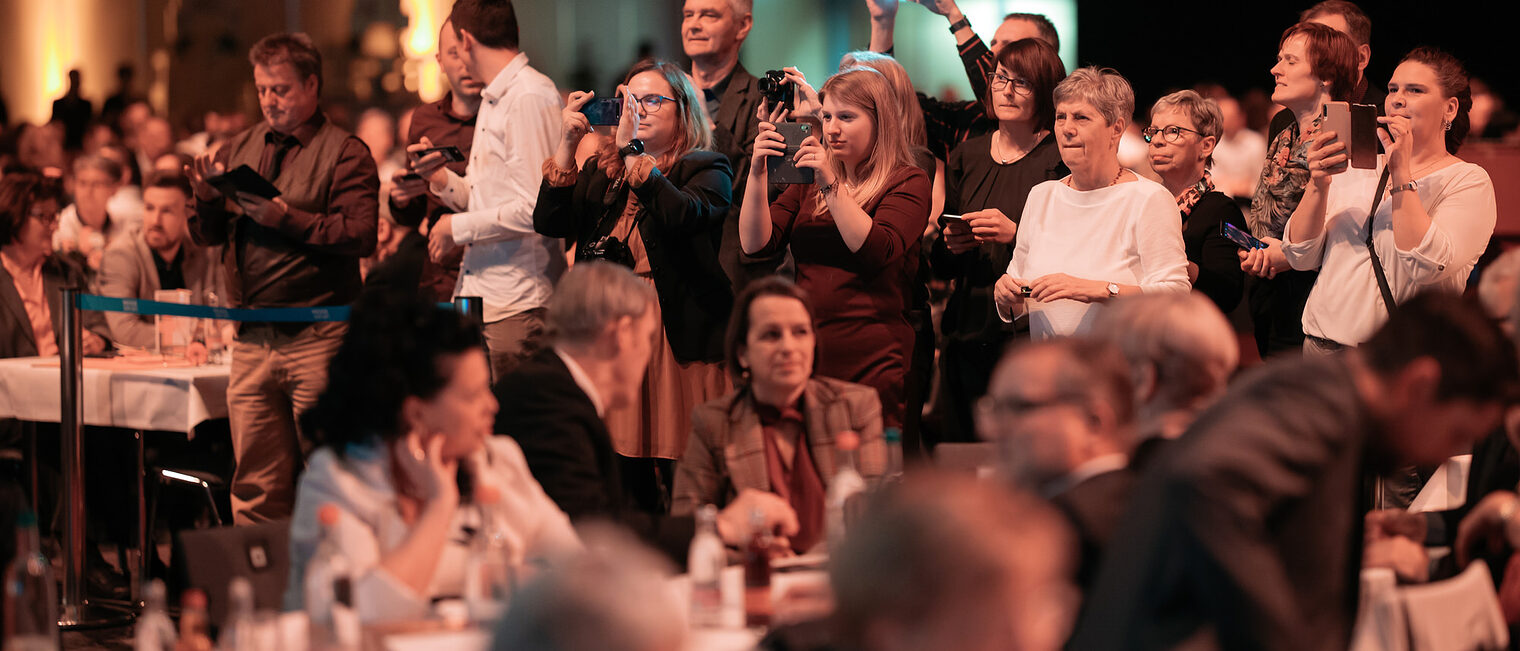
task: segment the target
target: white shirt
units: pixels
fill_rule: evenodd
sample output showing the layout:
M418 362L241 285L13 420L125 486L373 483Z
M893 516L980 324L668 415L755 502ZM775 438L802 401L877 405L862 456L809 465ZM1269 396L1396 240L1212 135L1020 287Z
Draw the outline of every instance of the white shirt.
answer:
M1382 167L1374 170L1351 169L1333 177L1326 199L1326 228L1317 239L1289 243L1286 227L1282 251L1295 270L1321 269L1319 276L1307 300L1302 319L1304 333L1350 346L1366 342L1388 316L1365 245L1367 216ZM1496 224L1496 203L1492 182L1483 167L1462 161L1420 178L1415 193L1433 221L1420 243L1409 251L1397 248L1392 227L1393 200L1385 194L1373 222L1373 240L1395 301L1402 302L1429 288L1437 288L1461 294L1475 264L1487 246Z
M1268 144L1263 134L1251 129L1242 129L1233 136L1221 137L1213 152L1214 164L1210 171L1218 189L1233 198L1250 198L1260 178L1265 159Z
M1046 274L1063 273L1077 278L1138 286L1145 292L1186 292L1190 290L1179 210L1172 195L1160 184L1142 178L1091 191L1079 191L1058 180L1041 183L1030 191L1020 223L1017 242L1006 274L1027 283ZM1100 305L1064 299L1046 303L1025 299L1033 339L1085 333Z
M460 212L451 217L454 242L467 247L453 296L480 296L483 300L484 321L488 323L544 306L566 265L562 240L539 235L534 231L532 216L542 178L542 162L552 156L560 122L561 99L551 79L528 66L528 56L520 53L483 89L465 178L448 171L444 188L432 188L445 203Z
M399 512L390 458L386 445L349 445L342 459L329 448L320 448L311 457L300 480L290 532L290 569L283 602L286 611L303 608L305 568L323 536L317 513L324 504L333 503L340 513L336 529L338 544L353 568L355 608L362 620L419 619L428 616L432 597L462 595L470 545L465 527L480 528L479 508L463 504L457 509L427 594L419 594L379 566L380 558L403 543L410 530ZM554 560L581 550L580 542L569 521L531 475L520 447L508 436L492 436L478 453L486 458L484 476L474 478L477 485L496 485L500 496L492 521L503 524L514 564Z
M576 384L587 396L593 404L598 416L604 416L605 408L603 401L594 383L581 365L569 354L555 345L554 351L566 366Z

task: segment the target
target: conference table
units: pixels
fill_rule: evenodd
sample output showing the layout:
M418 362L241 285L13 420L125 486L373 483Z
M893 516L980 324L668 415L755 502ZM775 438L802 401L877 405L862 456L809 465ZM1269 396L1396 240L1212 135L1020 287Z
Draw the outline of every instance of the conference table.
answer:
M144 443L144 431L179 432L191 439L198 424L227 416L227 394L230 366L218 364L195 366L186 361L154 355L135 355L107 358L87 358L82 366L82 424L133 431L137 452L135 456L139 555L138 580L133 582L134 601L138 596L141 581L146 575L151 545L148 540L145 492ZM61 422L60 361L57 356L0 359L0 418L55 424ZM31 495L37 495L34 482Z

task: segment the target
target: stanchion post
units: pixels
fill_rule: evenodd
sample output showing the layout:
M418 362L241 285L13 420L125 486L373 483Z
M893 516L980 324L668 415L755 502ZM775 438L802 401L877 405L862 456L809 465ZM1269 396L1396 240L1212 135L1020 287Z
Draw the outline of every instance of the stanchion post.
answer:
M453 302L455 308L458 312L468 317L478 326L483 326L483 302L481 297L473 296L462 296L454 298Z
M60 460L63 488L63 559L64 575L58 626L63 629L93 628L119 625L131 621L130 616L120 613L104 613L91 608L87 603L84 587L85 529L85 498L83 465L82 332L78 302L79 290L72 288L61 289L62 302L60 353L60 437L61 453Z

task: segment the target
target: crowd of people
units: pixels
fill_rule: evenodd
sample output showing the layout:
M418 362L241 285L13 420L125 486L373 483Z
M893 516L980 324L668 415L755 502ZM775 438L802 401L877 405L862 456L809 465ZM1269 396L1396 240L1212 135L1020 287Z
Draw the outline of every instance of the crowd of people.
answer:
M1010 13L985 45L953 0L912 0L946 19L976 99L947 101L919 92L893 53L897 1L870 0L871 49L845 54L836 73L816 85L793 67L757 79L737 59L756 16L750 0L684 0L680 38L691 67L651 58L634 63L612 97L560 87L531 65L510 0L458 0L440 31L437 57L450 92L395 121L383 111L364 112L352 133L322 111L322 55L303 33L262 38L248 55L262 120L210 113L203 131L175 146L166 122L124 91L104 122L92 122L75 86L55 109L56 151L36 145L7 160L0 191L0 358L58 354L62 286L130 300L185 289L191 303L248 308L353 306L349 322L239 323L230 346L231 507L235 525L290 520L291 562L284 607L303 608L303 576L324 542L339 539L353 567L357 616L368 621L426 617L433 600L462 592L475 537L491 530L534 582L501 621L497 648L679 648L683 631L649 583L684 561L708 504L718 539L737 550L763 530L784 556L828 549L832 591L823 638L781 625L770 634L774 648L1345 648L1357 613L1359 570L1386 566L1409 582L1441 579L1458 568L1428 571L1427 544L1490 561L1512 624L1520 624L1520 578L1511 575L1520 431L1503 416L1520 398L1513 288L1497 291L1500 314L1462 298L1495 234L1494 180L1459 153L1474 124L1473 81L1453 55L1425 46L1404 54L1387 82L1367 78L1372 23L1353 2L1323 0L1284 27L1271 71L1278 113L1264 136L1244 128L1239 103L1211 86L1174 91L1143 107L1119 68L1064 66L1056 28L1040 14ZM1437 465L1474 453L1466 508L1422 517L1402 513ZM156 348L153 320L126 313L85 313L84 352ZM870 500L836 539L828 495L846 467L872 485ZM976 481L932 470L937 448L979 441L995 480ZM1330 128L1328 106L1376 104L1376 144ZM271 199L221 179L246 166L280 191ZM1240 313L1264 365L1244 370L1233 315ZM635 611L597 596L611 586L645 596ZM478 321L437 304L462 297L479 301ZM1353 166L1353 145L1379 149L1374 168ZM0 445L17 445L19 424L0 420Z

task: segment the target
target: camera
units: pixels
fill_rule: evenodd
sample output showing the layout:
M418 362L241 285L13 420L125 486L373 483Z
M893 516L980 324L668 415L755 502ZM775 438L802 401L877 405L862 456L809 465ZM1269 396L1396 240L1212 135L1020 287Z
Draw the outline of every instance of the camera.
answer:
M767 107L773 110L777 103L788 110L795 109L794 98L795 94L793 84L786 80L785 72L780 70L768 70L758 81L758 89L767 103Z
M625 242L616 237L610 236L604 236L577 250L576 261L602 260L624 266L631 269L635 266L631 251Z

